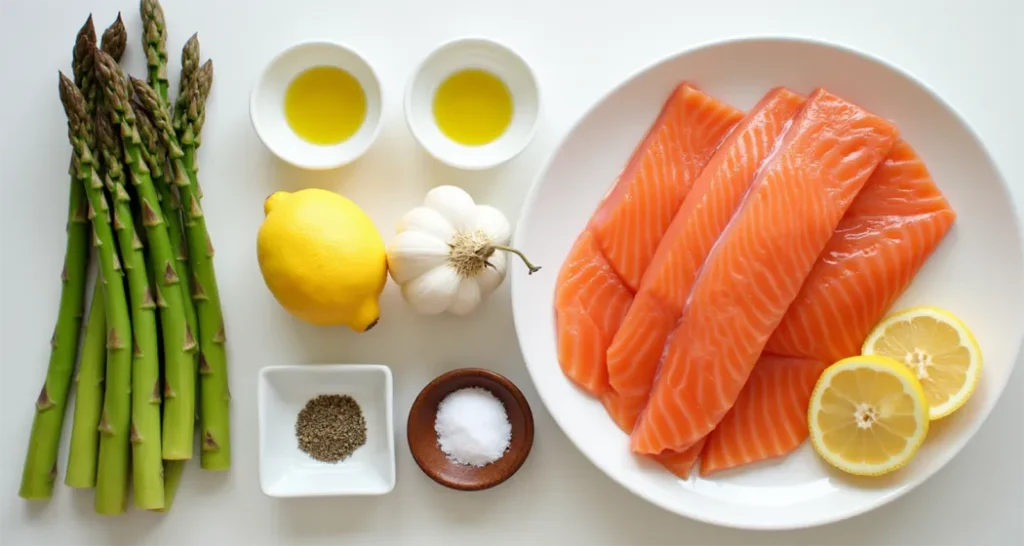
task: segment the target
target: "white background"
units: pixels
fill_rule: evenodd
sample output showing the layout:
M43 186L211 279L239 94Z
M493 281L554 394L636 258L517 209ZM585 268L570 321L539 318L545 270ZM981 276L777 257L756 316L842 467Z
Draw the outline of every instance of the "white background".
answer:
M436 184L454 183L505 212L513 223L537 169L572 123L605 92L641 67L687 46L731 35L793 34L835 41L885 58L923 79L966 117L990 149L1024 211L1023 112L1020 102L1024 78L1024 4L1018 1L699 2L665 1L592 2L447 0L164 1L170 35L172 89L176 89L181 46L192 32L199 31L204 57L214 57L216 72L200 158L208 224L218 251L216 263L228 328L233 406L234 467L220 476L189 466L174 508L168 515L139 512L107 519L93 514L90 494L58 485L52 502L30 504L16 496L34 401L44 373L59 294L69 150L65 121L57 96L57 69L69 72L74 35L91 9L101 31L121 9L131 35L124 63L135 76L145 75L136 0L0 0L0 318L0 541L4 544L499 544L966 544L1019 544L1024 538L1024 428L1024 375L1019 364L991 418L960 455L931 480L894 503L863 516L826 527L789 533L751 533L713 527L670 515L637 499L600 473L576 451L543 408L525 370L513 330L507 283L471 319L421 318L406 309L392 283L384 293L382 323L366 335L303 325L285 314L266 291L255 260L255 241L265 197L274 191L318 186L341 192L364 207L387 238L400 215ZM394 372L398 483L391 495L373 498L274 500L261 494L257 475L256 378L261 366L311 362L359 362L389 364ZM540 82L543 117L537 138L521 157L494 172L466 174L439 165L418 148L405 126L400 103L405 84L419 60L440 42L470 33L493 37L513 45L532 63ZM364 53L381 76L385 97L384 130L362 161L338 171L309 174L284 165L266 152L248 123L248 96L259 71L274 54L295 41L317 38L341 41ZM517 381L533 405L538 430L532 454L517 476L496 489L470 494L443 489L425 477L413 463L405 441L405 416L418 390L438 373L460 366L487 366ZM61 454L61 480L66 459L67 432Z

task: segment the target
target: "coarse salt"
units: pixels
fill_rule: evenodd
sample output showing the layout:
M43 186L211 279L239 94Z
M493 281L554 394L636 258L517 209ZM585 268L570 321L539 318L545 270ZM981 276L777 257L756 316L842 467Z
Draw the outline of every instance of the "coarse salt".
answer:
M460 464L482 467L501 458L509 446L511 438L511 426L503 403L488 390L480 387L468 387L450 393L439 404L435 422L435 429L441 449L450 459Z

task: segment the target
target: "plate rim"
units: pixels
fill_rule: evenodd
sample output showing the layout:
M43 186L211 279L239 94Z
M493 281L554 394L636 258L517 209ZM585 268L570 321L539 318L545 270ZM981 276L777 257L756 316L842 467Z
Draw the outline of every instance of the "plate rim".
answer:
M755 42L770 42L828 48L869 61L897 74L923 90L940 106L950 113L978 146L986 160L991 164L1001 187L1012 197L1014 193L1004 173L976 129L963 114L922 79L900 65L874 54L838 41L797 34L741 34L699 42L661 56L628 73L617 83L601 94L571 124L558 140L533 178L517 218L511 244L517 245L524 235L527 223L523 221L533 210L541 181L546 175L568 139L595 110L635 80L663 65L702 51L723 46ZM1024 350L1024 326L1020 329L1006 381L993 387L993 405L981 410L981 416L952 447L948 454L936 457L938 464L933 471L911 479L900 489L854 509L819 518L781 524L749 522L685 512L647 494L639 487L617 478L595 461L566 430L564 419L551 410L551 405L537 382L524 350L522 329L516 304L519 280L523 274L518 268L510 268L510 295L515 333L527 372L545 408L562 433L587 461L615 483L639 498L669 513L703 523L735 529L760 531L796 530L825 526L869 513L902 497L941 471L957 456L988 420L1000 400ZM1024 219L1014 199L1009 199L1009 205L1020 253L1024 254Z

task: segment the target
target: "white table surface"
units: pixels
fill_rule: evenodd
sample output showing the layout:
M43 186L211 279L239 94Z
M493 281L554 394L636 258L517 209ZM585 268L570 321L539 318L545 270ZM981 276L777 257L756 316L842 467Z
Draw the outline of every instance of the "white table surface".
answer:
M131 35L125 61L132 74L144 75L136 0L0 0L0 238L2 242L0 406L0 542L7 544L518 544L941 544L1019 544L1024 538L1024 427L1024 375L1019 364L991 418L961 454L928 482L891 505L846 522L798 532L750 533L704 525L664 512L627 493L584 459L558 429L539 400L523 365L513 330L507 282L472 319L422 319L407 311L392 283L386 288L381 324L365 335L302 325L282 312L265 288L256 263L255 244L264 198L275 190L321 187L339 191L362 205L387 236L402 212L419 203L428 187L453 182L504 211L513 222L537 169L572 123L605 92L633 72L659 58L696 43L734 35L786 33L838 41L888 59L922 78L965 115L991 150L1024 211L1023 127L1024 5L1020 1L698 2L632 0L601 8L596 2L445 0L419 1L164 1L170 35L172 89L176 89L180 47L192 32L199 31L203 55L215 58L216 73L200 157L208 223L218 250L216 261L230 338L234 467L220 476L189 466L173 511L164 515L136 511L113 519L93 514L90 495L58 485L52 502L30 504L16 496L34 402L44 372L59 293L68 157L65 120L57 98L57 69L69 71L73 37L91 9L101 30L122 9ZM388 364L395 373L397 489L383 497L284 501L262 495L257 475L256 378L261 366L309 362L363 362ZM422 57L438 43L468 33L503 39L521 51L534 66L542 87L543 124L530 149L506 167L487 174L463 174L440 166L419 150L403 122L401 98L406 79ZM340 40L364 53L378 70L385 91L385 128L364 160L340 171L314 174L284 166L263 149L248 121L248 92L262 66L284 46L310 37ZM537 430L533 453L518 474L500 487L473 495L436 486L417 469L405 443L405 415L419 389L442 370L467 365L491 367L517 381L533 404ZM70 411L60 461L63 479Z

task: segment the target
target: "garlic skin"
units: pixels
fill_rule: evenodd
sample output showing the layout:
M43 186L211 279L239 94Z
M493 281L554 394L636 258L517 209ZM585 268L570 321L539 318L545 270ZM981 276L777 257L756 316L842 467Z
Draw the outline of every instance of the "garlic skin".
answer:
M448 312L463 317L476 309L482 300L503 282L507 269L507 255L493 246L506 246L510 238L510 225L505 216L494 207L476 204L468 193L457 187L445 185L429 190L422 205L414 208L404 215L397 226L396 234L386 246L390 277L400 286L403 298L418 313L432 315Z

